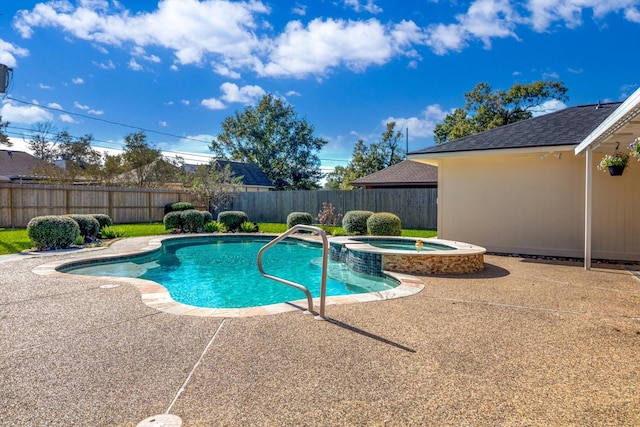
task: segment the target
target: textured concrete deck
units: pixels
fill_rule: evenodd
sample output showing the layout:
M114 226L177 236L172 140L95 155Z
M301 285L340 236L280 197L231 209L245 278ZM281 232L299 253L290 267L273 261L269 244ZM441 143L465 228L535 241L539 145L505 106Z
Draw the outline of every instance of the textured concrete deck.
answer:
M400 299L326 307L329 321L317 321L298 312L246 318L219 318L183 316L160 312L144 305L136 286L100 287L114 283L109 280L38 276L31 270L52 260L50 256L0 258L0 426L132 426L152 415L168 412L180 416L186 426L248 425L373 426L385 425L566 426L640 426L640 279L624 266L599 266L587 272L578 264L564 264L487 255L485 272L465 276L421 277L426 287L418 294ZM125 239L106 249L90 253L72 252L54 256L70 260L131 250L145 245L146 239Z

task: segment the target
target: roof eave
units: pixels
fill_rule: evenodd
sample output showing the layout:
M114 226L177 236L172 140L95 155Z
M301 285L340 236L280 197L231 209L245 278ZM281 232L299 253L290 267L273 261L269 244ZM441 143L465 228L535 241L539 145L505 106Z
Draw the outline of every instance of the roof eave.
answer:
M502 149L471 150L427 153L420 153L408 154L409 160L420 161L424 161L430 159L444 159L449 158L472 157L503 155L517 155L528 154L551 153L572 151L577 146L574 144L566 144L564 145L551 145L531 147L506 148Z
M640 89L638 89L630 96L615 110L575 148L575 155L580 154L588 148L592 149L596 148L609 137L640 114Z

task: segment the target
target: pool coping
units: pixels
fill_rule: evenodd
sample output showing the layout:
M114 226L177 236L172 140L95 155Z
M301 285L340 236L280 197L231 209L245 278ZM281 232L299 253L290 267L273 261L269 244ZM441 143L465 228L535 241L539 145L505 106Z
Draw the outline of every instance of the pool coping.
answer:
M199 238L207 236L216 236L224 238L225 234L211 233L202 233L195 235L183 235L161 236L148 240L145 247L124 253L99 256L72 261L68 260L61 260L45 263L34 268L32 272L39 275L44 276L78 280L104 280L118 284L127 284L135 286L140 293L142 302L151 308L170 314L204 317L245 317L276 314L294 311L302 311L307 312L307 300L303 298L295 301L245 308L206 308L188 305L175 301L165 287L155 282L146 279L106 276L90 276L65 273L57 270L61 266L98 260L122 258L148 253L161 247L164 240L180 238L180 239ZM339 296L327 296L325 300L326 306L377 301L406 297L416 294L424 289L424 283L419 279L409 274L387 271L382 271L400 284L395 288L383 291L361 294L355 294ZM295 235L290 237L300 240L318 242L312 235ZM246 233L237 233L232 236L243 237L256 237L256 234ZM320 298L313 298L314 309L320 305ZM277 237L277 234L260 234L261 237Z

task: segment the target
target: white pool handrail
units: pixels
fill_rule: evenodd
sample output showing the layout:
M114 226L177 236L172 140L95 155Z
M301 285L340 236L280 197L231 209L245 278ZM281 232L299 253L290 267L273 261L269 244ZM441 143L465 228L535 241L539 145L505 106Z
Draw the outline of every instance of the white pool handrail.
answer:
M281 283L300 290L304 292L307 298L308 310L304 313L313 314L314 312L313 299L308 289L302 285L285 279L270 275L265 272L262 266L262 256L265 251L290 235L299 230L305 230L315 232L322 238L323 242L322 270L321 277L320 311L318 316L314 317L318 320L324 320L325 316L326 288L327 266L328 260L328 240L325 232L321 228L302 224L298 224L287 230L265 245L259 250L257 258L257 263L260 274L264 277Z

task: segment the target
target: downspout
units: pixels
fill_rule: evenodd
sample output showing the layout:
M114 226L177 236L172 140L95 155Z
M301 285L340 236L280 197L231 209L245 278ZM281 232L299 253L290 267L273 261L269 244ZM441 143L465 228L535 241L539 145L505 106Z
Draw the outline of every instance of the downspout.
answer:
M584 268L590 271L591 267L592 219L592 177L593 173L592 168L592 147L587 147L585 154L586 163L585 164L585 222L584 239L585 237L584 246Z

